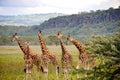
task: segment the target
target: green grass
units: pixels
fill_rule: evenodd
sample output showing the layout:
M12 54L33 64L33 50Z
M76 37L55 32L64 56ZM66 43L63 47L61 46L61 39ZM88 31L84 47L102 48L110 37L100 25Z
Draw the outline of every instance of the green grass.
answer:
M0 80L23 80L25 75L23 71L24 67L24 63L23 54L19 47L17 46L0 46ZM60 46L48 46L49 50L58 56L59 60L59 63L60 69L61 70L61 48ZM71 52L72 56L73 54L73 58L74 62L73 65L76 66L78 59L78 53L77 49L73 46L66 46L69 52ZM40 73L39 74L36 70L36 65L35 67L34 65L33 70L32 76L33 80L38 80L39 77L39 80L44 80L44 75ZM50 64L49 67L49 71L48 80L55 80L55 71L53 65ZM41 54L40 46L30 46L33 51L38 53L40 56ZM73 78L71 79L76 80L76 75L72 74L69 74L69 78ZM60 71L59 79L60 80L64 80L63 77L62 71L61 71Z
M24 67L24 62L22 56L22 54L0 54L0 75L1 73L0 78L2 80L10 80L14 79L14 80L18 77L16 76L22 75L23 71L22 73L23 70L22 67Z

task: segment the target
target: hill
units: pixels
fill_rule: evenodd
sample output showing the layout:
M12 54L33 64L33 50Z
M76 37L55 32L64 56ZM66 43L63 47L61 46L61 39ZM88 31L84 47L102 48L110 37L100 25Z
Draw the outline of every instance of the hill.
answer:
M50 19L47 21L46 21L39 26L42 26L42 29L55 28L64 27L62 28L68 27L70 28L79 26L81 29L81 27L93 24L105 23L107 22L116 21L120 20L120 8L116 9L111 8L107 10L101 10L103 11L98 10L94 12L94 11L89 12L91 13L83 12L79 14L75 14L67 16L63 16L57 17Z
M41 24L42 25L37 26L33 26L33 28L31 29L36 30L41 29L47 34L52 34L53 32L53 34L57 32L57 31L61 31L66 34L71 34L78 38L88 37L92 35L109 35L117 31L120 26L117 25L120 25L120 8L115 9L111 8L107 9L109 10L102 10L92 11L88 13L89 12L83 12L79 14L75 14L67 16L61 16L53 18L50 19Z
M60 13L49 13L47 14L36 14L26 15L22 15L10 16L0 15L0 25L8 25L21 26L22 25L23 26L27 26L38 25L45 21L46 20L47 20L54 17L60 16L64 15Z
M33 38L31 37L30 38L30 39L35 40L38 40L37 35L37 32L40 28L43 32L43 36L47 39L45 40L51 40L49 41L45 41L52 43L54 38L55 41L57 31L61 31L65 37L69 34L70 34L76 38L81 41L84 41L92 36L100 35L101 36L108 36L116 32L120 29L120 8L115 9L111 8L107 10L102 10L92 11L88 13L89 12L83 12L79 14L69 15L64 16L60 16L53 18L50 19L45 21L39 25L29 26L30 27L20 26L6 26L0 25L0 35L4 37L4 35L6 36L14 34L16 32L21 36L30 36L36 36L36 38L37 39L32 39ZM1 36L0 38L2 39Z

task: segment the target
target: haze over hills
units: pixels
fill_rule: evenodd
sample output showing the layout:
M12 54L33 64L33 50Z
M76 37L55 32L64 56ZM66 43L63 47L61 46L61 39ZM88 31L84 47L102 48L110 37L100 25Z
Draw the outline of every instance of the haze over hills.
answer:
M46 20L50 19L51 18L64 15L65 14L59 13L49 13L47 14L38 14L24 15L18 15L10 16L6 15L8 16L2 15L0 15L0 25L8 25L21 26L27 26L38 25L45 21Z

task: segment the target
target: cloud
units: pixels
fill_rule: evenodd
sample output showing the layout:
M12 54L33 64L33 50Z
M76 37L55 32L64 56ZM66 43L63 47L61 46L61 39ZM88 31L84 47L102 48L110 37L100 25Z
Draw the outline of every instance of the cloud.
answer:
M42 4L41 0L1 0L0 2L0 6L5 7L35 7L43 5Z
M10 15L25 14L29 14L44 13L60 13L73 14L83 11L95 10L102 9L108 9L110 7L118 8L116 7L120 6L120 0L0 0L0 14L3 15Z
M68 0L70 1L66 0L42 0L41 2L49 6L59 7L64 8L76 8L87 7L93 5L98 5L102 3L103 2L109 1L107 0Z
M1 7L3 8L0 7L0 15L15 15L28 14L35 14L44 13L42 14L47 13L62 13L67 14L76 13L79 11L77 9L71 10L73 9L63 9L57 8L53 7L55 8L51 7L23 7L25 8L21 7L16 7L18 8L12 7L3 7L5 8Z
M76 8L87 7L93 5L100 5L101 3L111 1L109 0L1 0L0 2L0 6L7 7L36 7L47 6L52 7L67 8Z

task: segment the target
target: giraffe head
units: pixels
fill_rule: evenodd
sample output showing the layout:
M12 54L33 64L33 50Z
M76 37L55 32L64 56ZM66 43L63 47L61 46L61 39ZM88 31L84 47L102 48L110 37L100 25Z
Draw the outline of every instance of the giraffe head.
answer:
M57 37L59 40L62 36L62 33L60 32L57 33Z
M68 45L70 41L73 41L73 38L69 35L68 35L67 39L67 43Z
M28 46L30 45L30 41L28 40L27 39L25 43L27 47Z
M38 30L38 36L42 36L42 31L40 30Z
M12 37L11 41L13 42L14 41L18 39L19 37L16 32Z

